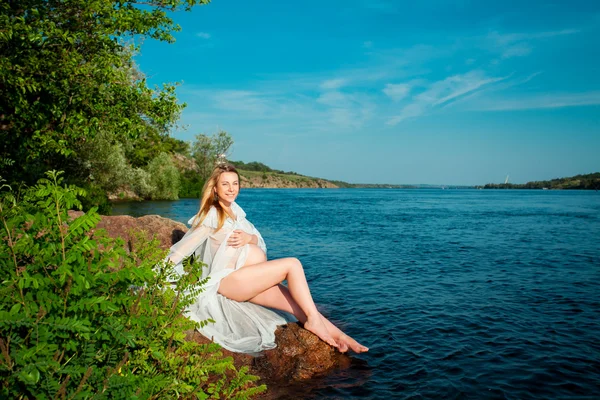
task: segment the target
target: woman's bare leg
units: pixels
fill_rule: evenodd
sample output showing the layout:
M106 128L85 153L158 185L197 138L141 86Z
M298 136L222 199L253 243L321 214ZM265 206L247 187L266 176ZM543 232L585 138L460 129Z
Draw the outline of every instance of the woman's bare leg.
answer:
M293 314L303 324L306 320L306 316L292 297L287 287L280 284L265 291L248 300L253 303L280 310ZM324 324L338 344L338 348L340 352L346 352L349 346L355 353L367 352L368 348L362 345L342 331L321 314L320 315Z
M315 334L324 341L335 347L339 347L322 320L312 298L301 263L296 258L285 258L242 267L227 276L220 282L219 293L233 300L241 302L247 301L261 293L285 280L288 280L289 292L306 317L305 328Z

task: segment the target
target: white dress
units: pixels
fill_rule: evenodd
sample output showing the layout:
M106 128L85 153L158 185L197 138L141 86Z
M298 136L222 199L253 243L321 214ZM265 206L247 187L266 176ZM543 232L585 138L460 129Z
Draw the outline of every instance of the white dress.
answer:
M238 204L232 203L231 208L237 220L227 217L222 228L216 232L218 221L217 211L213 206L201 224L194 226L194 217L188 222L192 227L179 242L172 246L166 260L174 262L176 273L183 274L182 260L192 254L208 266L203 269L203 278L210 278L194 304L189 307L186 314L189 318L198 322L211 318L216 323L210 323L199 329L202 334L230 351L246 353L255 353L276 347L274 331L278 325L283 325L293 319L270 309L252 303L234 301L218 293L220 281L228 275L244 265L249 251L249 244L236 249L227 245L227 240L233 231L239 229L258 237L258 246L266 253L265 242L257 229L245 218L246 214Z

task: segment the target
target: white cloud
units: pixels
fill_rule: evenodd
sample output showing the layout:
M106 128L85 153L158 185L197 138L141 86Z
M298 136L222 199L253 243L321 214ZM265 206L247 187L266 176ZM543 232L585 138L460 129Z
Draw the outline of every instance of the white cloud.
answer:
M373 47L373 42L371 41L364 41L363 43L363 47L368 49Z
M548 31L542 32L520 33L516 33L502 34L495 31L488 34L488 38L493 41L499 45L504 46L509 45L513 43L554 37L575 34L582 31L575 29L562 29L564 30Z
M487 77L483 71L472 71L465 74L451 76L439 81L432 83L426 90L412 98L412 103L404 107L399 114L388 119L387 125L395 125L407 119L420 116L437 107L442 106L463 96L474 92L487 85L506 79L505 77Z
M198 37L204 39L209 39L211 38L211 34L204 32L198 32L197 34L196 32L196 37Z
M407 48L379 48L363 52L368 59L355 68L323 70L315 74L294 74L266 75L231 90L223 88L201 90L192 102L190 98L183 99L189 104L194 104L188 109L216 116L213 120L231 121L242 126L264 126L265 130L295 132L300 135L314 135L337 132L343 133L353 128L376 127L377 121L384 121L389 125L395 125L410 118L416 118L439 112L457 112L475 109L496 110L511 109L561 107L567 105L596 104L594 95L574 97L558 96L552 100L537 98L511 99L497 97L509 88L524 84L540 73L520 70L521 78L512 77L517 71L508 71L504 76L500 76L505 59L525 56L531 53L537 40L575 34L578 30L557 30L548 32L506 34L495 32L454 41L446 46L431 46L419 43ZM373 42L365 41L362 46L369 49ZM445 65L458 72L444 72ZM210 38L209 34L198 33L198 37ZM497 64L492 66L492 58ZM489 71L482 70L485 65Z
M263 94L251 91L235 90L221 90L213 93L212 98L214 102L214 106L222 110L248 113L257 117L267 114L272 107L270 106L269 101Z
M472 110L483 111L507 111L512 110L545 109L583 106L600 105L600 91L591 91L593 92L573 93L555 93L539 94L524 96L519 96L519 98L500 98L480 99L470 107Z
M409 84L387 84L383 90L384 95L385 94L393 100L398 101L404 99L409 93L411 88Z
M486 40L493 51L500 52L502 58L505 59L515 57L520 57L529 55L533 49L533 42L553 37L576 34L580 32L580 30L572 29L564 29L562 30L524 33L507 33L503 34L495 31L490 33L486 36Z
M333 79L330 79L325 81L321 83L320 88L326 90L333 90L338 89L345 85L347 83L347 79L341 78L337 78Z
M338 91L331 91L321 94L316 100L317 102L331 107L340 107L347 106L349 102L348 96L347 96L342 93Z
M375 107L373 103L364 95L358 94L343 93L339 91L329 91L320 95L315 101L326 108L321 110L327 115L328 122L334 126L349 128L357 128L361 126L372 117Z
M524 43L520 43L515 45L507 47L503 52L501 57L506 59L507 58L527 56L531 53L532 49L530 46Z

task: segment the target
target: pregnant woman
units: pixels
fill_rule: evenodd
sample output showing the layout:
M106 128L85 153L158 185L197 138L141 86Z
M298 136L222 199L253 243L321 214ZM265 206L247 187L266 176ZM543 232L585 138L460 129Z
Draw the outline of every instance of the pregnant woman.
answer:
M369 350L344 333L319 313L312 298L301 263L296 258L289 258L267 261L265 243L257 229L245 218L246 214L235 202L240 189L239 174L232 165L217 166L204 186L199 213L190 220L192 227L180 241L172 247L167 259L173 263L178 274L183 274L182 260L192 254L208 266L203 269L203 278L209 278L197 300L188 310L187 314L192 320L201 321L209 319L216 321L200 328L200 332L231 351L247 353L254 353L275 347L275 328L290 321L272 308L292 314L310 331L317 335L320 339L344 352L350 350L359 353ZM281 284L285 279L288 283L287 287Z

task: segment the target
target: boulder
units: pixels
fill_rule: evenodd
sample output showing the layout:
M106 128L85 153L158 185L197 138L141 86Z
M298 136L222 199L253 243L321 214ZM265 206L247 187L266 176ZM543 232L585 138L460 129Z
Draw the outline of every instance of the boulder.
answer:
M175 243L180 240L188 229L186 225L157 215L148 215L137 218L129 216L124 215L120 216L103 216L95 229L105 229L109 236L125 240L129 250L135 248L135 236L134 232L143 232L149 240L154 236L160 241L160 248L164 250L168 249ZM81 211L69 211L69 217L75 218L83 214Z
M310 332L304 329L297 323L291 323L286 325L278 327L276 331L277 348L263 352L257 356L231 352L223 348L223 354L233 357L236 367L248 366L251 373L260 376L264 382L269 383L300 381L306 380L317 376L322 376L337 368L346 368L350 366L351 358L344 354L340 353ZM129 216L103 216L97 227L105 229L109 236L123 238L130 250L135 248L135 236L133 232L145 232L149 240L154 235L160 242L161 248L168 249L173 244L180 240L187 230L185 225L157 215L150 215L137 218ZM199 343L209 343L208 339L196 331L187 332L187 340L193 340ZM71 218L76 218L83 213L71 210L69 214Z

